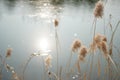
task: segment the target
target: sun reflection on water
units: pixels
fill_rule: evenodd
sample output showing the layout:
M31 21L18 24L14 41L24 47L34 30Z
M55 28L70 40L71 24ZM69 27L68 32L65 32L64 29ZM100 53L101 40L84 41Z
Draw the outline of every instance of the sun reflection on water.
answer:
M40 49L40 50L45 51L47 51L49 48L49 42L47 38L42 38L38 43L38 45Z

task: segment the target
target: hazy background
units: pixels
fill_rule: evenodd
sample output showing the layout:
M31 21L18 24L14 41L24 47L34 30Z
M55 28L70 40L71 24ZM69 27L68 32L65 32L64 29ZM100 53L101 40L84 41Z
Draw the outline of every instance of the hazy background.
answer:
M56 59L55 46L54 25L52 21L56 18L59 20L59 25L58 30L59 40L61 45L60 64L60 65L65 66L66 62L67 61L70 54L70 47L72 42L76 37L81 39L82 42L88 47L91 41L92 37L92 25L94 17L93 15L93 11L95 4L96 0L81 0L83 1L77 0L58 0L60 1L56 2L53 0L0 0L0 54L5 57L6 49L9 48L13 48L13 53L10 59L8 59L7 63L13 66L18 73L21 73L22 66L27 59L28 59L29 55L40 50L39 44L41 39L43 38L47 38L49 42L49 48L53 51L50 53L53 57L53 62L52 60L53 69L52 67L53 72L56 67ZM105 7L104 19L101 19L97 21L97 32L103 33L104 21L105 18L105 23L107 26L109 17L110 13L112 16L112 23L114 27L120 19L120 0L108 0L108 1ZM43 72L43 66L40 57L35 57L30 63L25 73L26 75L26 80L39 80L42 78ZM119 49L120 47L120 36L119 38L120 31L120 27L117 31L114 41L114 43ZM4 69L3 74L3 80L9 80L10 75L9 71L8 74ZM109 39L110 33L110 28L106 26L106 33ZM93 79L95 80L96 78L95 76L94 78L95 73L93 73ZM73 60L77 60L75 56ZM85 65L83 62L83 68ZM83 70L84 71L85 67Z

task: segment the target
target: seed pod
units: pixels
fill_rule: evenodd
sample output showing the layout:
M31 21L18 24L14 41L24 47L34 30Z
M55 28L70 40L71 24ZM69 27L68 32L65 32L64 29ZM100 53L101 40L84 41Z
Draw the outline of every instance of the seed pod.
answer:
M54 21L54 26L57 27L58 27L59 22L56 18Z
M73 52L77 52L78 50L79 48L80 50L81 45L81 41L79 39L75 39L72 44L72 50Z
M104 6L102 1L98 1L95 6L94 12L94 16L97 18L102 17L103 16Z
M8 48L6 54L6 58L10 57L12 52L12 48Z

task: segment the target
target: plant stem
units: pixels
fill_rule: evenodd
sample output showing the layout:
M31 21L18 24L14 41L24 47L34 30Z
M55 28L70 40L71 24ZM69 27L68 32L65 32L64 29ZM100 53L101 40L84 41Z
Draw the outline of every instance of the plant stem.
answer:
M59 49L58 42L58 38L57 29L55 29L55 35L56 43L56 47L57 59L57 77L59 77L59 58L58 47Z

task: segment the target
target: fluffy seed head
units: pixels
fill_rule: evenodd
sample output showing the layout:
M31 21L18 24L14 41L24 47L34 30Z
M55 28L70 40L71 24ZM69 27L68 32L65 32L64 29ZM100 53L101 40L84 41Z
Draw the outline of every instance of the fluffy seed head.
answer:
M50 67L51 67L51 63L52 57L53 56L49 55L45 58L45 64L47 68Z
M94 16L97 18L104 16L103 15L104 6L102 1L98 1L95 6L94 12Z
M8 48L6 54L6 58L10 57L12 53L12 48Z
M84 57L86 56L87 52L87 48L84 46L82 46L80 50L79 56L80 55Z
M106 36L103 36L103 41L107 42L107 40Z
M57 27L59 23L59 22L56 18L54 21L54 26Z
M81 41L79 39L75 39L72 44L72 51L74 52L78 51L78 50L81 46Z
M105 56L108 55L108 47L106 42L104 41L103 40L100 44L100 47L103 52Z
M98 33L98 34L95 35L94 40L97 44L101 42L102 38L102 35Z
M85 58L87 53L88 52L86 47L84 46L82 46L79 53L78 58L80 61L84 61Z
M107 42L107 40L106 36L103 35L98 33L99 34L96 34L94 38L94 41L99 49L100 46L100 43L103 41Z

